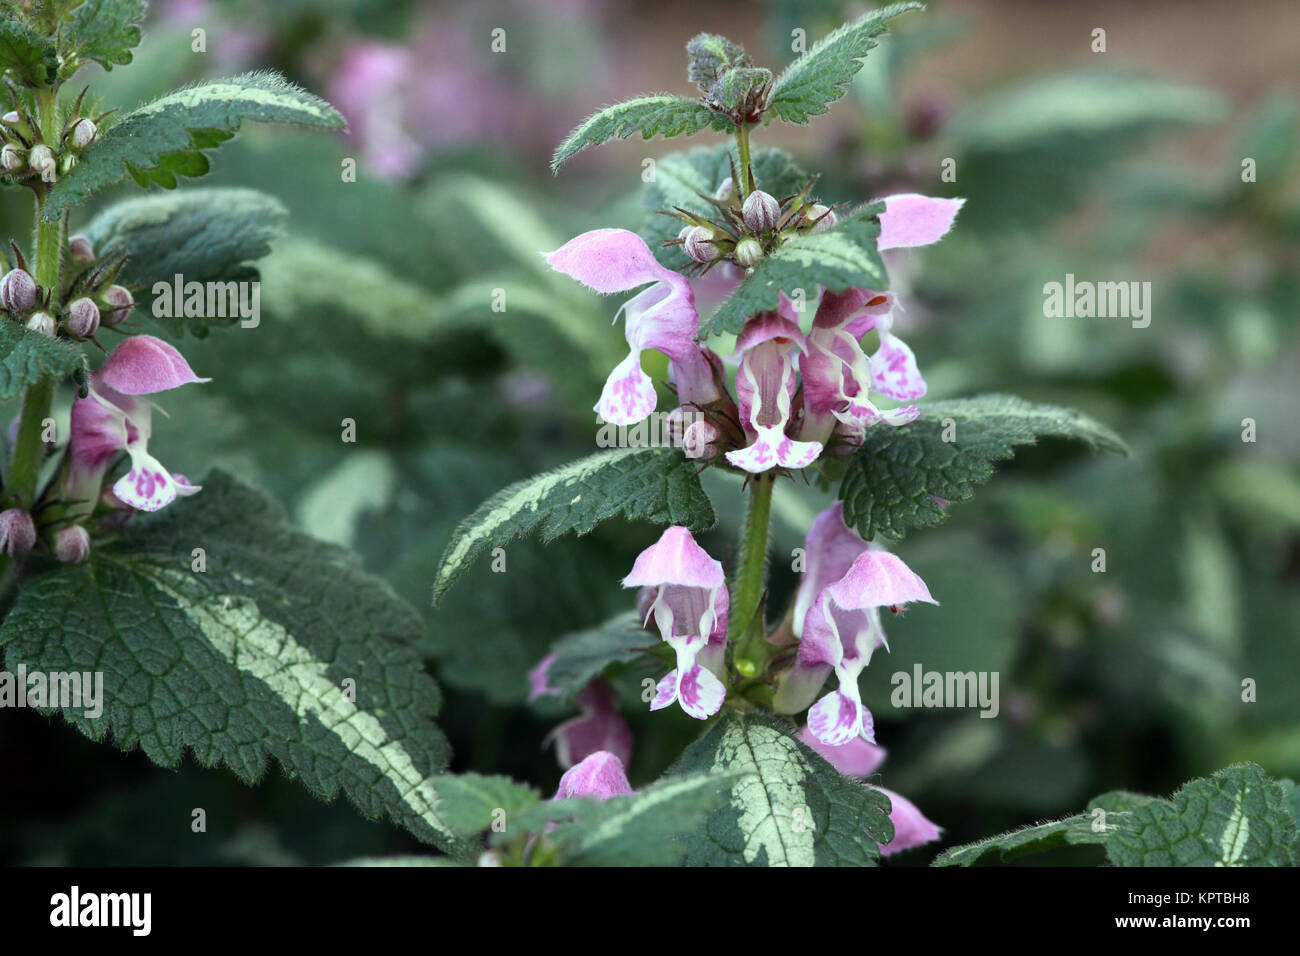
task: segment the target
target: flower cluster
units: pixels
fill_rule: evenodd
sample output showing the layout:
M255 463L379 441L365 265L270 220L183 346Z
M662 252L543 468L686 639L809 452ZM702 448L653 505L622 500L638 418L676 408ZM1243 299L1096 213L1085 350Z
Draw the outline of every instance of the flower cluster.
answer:
M68 277L59 289L43 288L29 272L24 256L14 247L16 263L0 277L0 306L12 319L39 333L78 341L92 339L102 326L118 326L127 319L136 304L129 289L114 282L124 260L120 257L112 257L105 261L97 259L90 240L83 236L72 236L67 243L68 259L74 268L68 270Z
M15 181L27 184L52 183L74 166L80 153L94 142L99 132L99 126L108 113L93 118L82 113L85 89L71 108L59 136L48 142L35 117L28 113L19 98L17 108L0 117L0 136L4 137L0 150L0 174L9 176Z
M894 332L895 297L887 292L858 288L823 293L810 323L804 323L794 304L782 294L779 309L753 315L737 338L731 364L735 366L734 398L729 390L724 360L697 340L700 328L693 280L660 264L640 236L623 229L598 229L578 236L545 257L552 268L605 295L644 288L621 306L629 354L611 373L594 408L605 422L633 426L656 410L658 399L654 383L641 366L642 352L654 348L669 358L669 378L680 408L701 413L682 442L694 458L713 459L750 474L807 468L832 445L854 448L871 425L903 425L919 414L915 405L880 408L871 395L909 404L925 395L926 385L910 348ZM677 240L691 258L709 268L726 261L718 281L724 292L733 290L766 253L796 234L834 224L833 211L807 200L806 191L781 202L757 189L737 205L728 179L715 198L729 232L704 236L704 225L689 225ZM963 201L904 194L885 198L878 248L884 250L930 244L941 238L951 226ZM867 355L861 340L873 331L879 340L875 351ZM747 241L759 244L756 255L745 251Z

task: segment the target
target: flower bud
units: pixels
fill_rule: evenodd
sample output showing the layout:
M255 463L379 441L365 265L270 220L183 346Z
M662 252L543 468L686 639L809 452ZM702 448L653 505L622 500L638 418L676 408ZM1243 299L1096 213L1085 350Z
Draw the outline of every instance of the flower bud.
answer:
M836 222L835 213L823 204L815 203L805 208L804 213L806 222L813 225L813 231L819 232L832 227Z
M15 313L23 313L33 308L36 302L39 290L34 278L26 271L20 268L9 271L0 281L0 307Z
M0 512L0 553L9 556L20 556L30 551L36 542L36 530L32 518L24 509L12 508Z
M134 307L135 302L129 290L119 285L111 285L103 294L103 308L101 318L104 323L111 325L115 325L124 321Z
M752 232L759 233L769 231L775 227L780 217L780 206L776 199L769 194L761 190L755 190L745 200L742 207L742 214L746 225Z
M57 165L53 151L47 145L41 144L31 150L28 163L30 169L41 176L45 181L53 181L56 175Z
M65 321L66 328L70 333L79 338L87 338L94 335L99 327L101 319L99 308L89 297L82 297L75 300L69 305Z
M20 118L19 114L15 109L6 113L0 118L4 123L11 124L16 124L20 122Z
M720 202L725 202L731 198L733 190L733 181L731 177L726 177L720 184L713 197Z
M93 141L97 133L97 128L94 122L88 118L82 117L73 127L71 136L73 144L76 148L85 148Z
M89 239L81 234L69 238L69 253L73 261L79 263L91 263L95 258L93 247Z
M762 261L764 254L761 244L754 237L747 237L739 242L734 251L735 262L740 266L746 268L752 268Z
M53 336L55 334L56 326L55 318L45 311L38 311L31 316L27 323L26 327L30 330L47 335Z
M53 537L52 546L53 553L57 560L63 563L78 564L83 563L89 558L91 547L90 538L85 528L80 525L71 525L59 529Z
M703 227L693 227L684 237L683 247L689 257L700 263L709 263L718 257L719 251L713 243L713 232Z
M686 458L705 460L715 457L719 450L712 443L718 439L720 433L716 427L706 421L698 420L688 426L683 436L682 444Z
M7 172L13 172L22 168L25 164L25 156L22 148L12 143L6 143L0 151L0 166Z

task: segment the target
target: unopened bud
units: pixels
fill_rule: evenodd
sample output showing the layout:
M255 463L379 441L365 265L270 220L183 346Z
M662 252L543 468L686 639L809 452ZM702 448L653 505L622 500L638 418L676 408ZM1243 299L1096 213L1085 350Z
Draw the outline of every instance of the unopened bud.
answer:
M131 311L135 303L130 291L119 285L111 285L103 294L103 308L101 318L104 323L111 325L115 325L124 321Z
M71 259L78 263L88 263L94 260L95 256L92 244L88 238L82 235L75 235L69 239L69 251Z
M7 124L16 124L20 122L20 115L15 109L4 114L0 119Z
M26 327L30 330L43 334L52 336L55 334L56 326L55 320L49 313L42 311L38 311L31 316L27 323Z
M77 148L85 148L93 141L97 133L97 128L94 122L88 118L83 117L77 121L72 130L72 143Z
M72 525L59 529L53 537L52 546L53 553L57 560L63 563L79 564L85 562L89 558L91 547L90 538L85 528L79 525Z
M700 420L692 423L686 430L683 436L682 444L686 458L705 460L717 456L718 450L712 443L720 436L717 428L708 422Z
M33 308L36 302L39 290L34 278L26 271L20 268L9 271L0 281L0 306L11 312L23 313Z
M719 201L724 202L730 199L733 191L733 181L731 177L726 177L720 184L715 193L714 198Z
M6 172L12 172L21 169L25 164L25 155L22 148L12 143L6 143L0 150L0 165Z
M764 259L764 253L762 247L758 240L752 237L748 237L739 242L734 251L734 258L736 263L743 268L752 268Z
M808 223L812 224L813 231L819 232L832 227L836 222L835 213L823 204L815 203L805 209L805 216Z
M12 508L0 512L0 553L11 557L24 555L32 549L36 541L36 530L32 518L24 509Z
M75 300L69 305L65 324L68 331L78 338L87 338L94 335L98 329L101 321L100 310L93 300L87 297L82 297Z
M773 229L779 220L780 212L780 205L774 197L761 190L754 190L745 200L742 207L742 213L746 226L755 233L762 233Z
M38 174L46 181L51 181L55 178L57 166L53 151L47 146L42 144L35 147L31 150L28 162L30 169Z
M718 257L719 251L713 242L713 233L706 228L697 226L690 229L683 238L683 246L688 256L698 262L705 263L711 262Z

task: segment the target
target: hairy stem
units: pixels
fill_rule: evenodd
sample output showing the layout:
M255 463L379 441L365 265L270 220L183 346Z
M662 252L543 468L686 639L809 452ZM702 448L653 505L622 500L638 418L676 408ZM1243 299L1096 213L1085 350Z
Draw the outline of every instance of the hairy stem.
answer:
M728 641L738 641L735 658L737 669L745 676L753 676L761 667L762 661L755 659L756 653L761 656L765 642L760 621L755 637L750 628L763 596L772 498L775 480L771 474L753 476L750 482L750 496L730 592L731 601L728 628Z
M742 122L737 125L736 136L739 158L739 167L740 182L737 186L739 194L742 198L748 195L750 190L751 168L751 158L749 136L749 127L747 123Z

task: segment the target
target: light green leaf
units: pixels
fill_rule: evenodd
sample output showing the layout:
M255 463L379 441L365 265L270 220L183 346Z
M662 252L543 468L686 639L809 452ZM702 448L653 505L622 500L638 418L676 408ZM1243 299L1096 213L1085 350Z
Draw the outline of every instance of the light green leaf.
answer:
M1152 800L1134 808L1129 819L1107 842L1108 858L1117 866L1295 866L1296 825L1291 816L1282 786L1269 778L1257 764L1237 764L1186 784L1168 801Z
M806 124L811 116L827 112L829 104L844 96L854 76L862 67L862 59L877 45L876 40L885 30L889 20L908 11L924 9L921 3L906 2L895 4L873 11L854 21L844 25L825 37L791 64L775 81L769 102L769 112L788 122Z
M1020 856L1037 853L1069 845L1104 844L1110 832L1114 832L1115 824L1110 824L1110 829L1093 830L1093 818L1086 814L1080 814L1063 819L1042 823L959 846L949 848L937 856L931 866L971 866L990 854L997 853L1002 861L1008 861Z
M576 153L589 146L598 145L612 138L625 139L637 132L646 140L658 135L669 137L685 134L690 135L710 126L719 131L730 131L732 123L724 114L716 112L700 101L670 94L655 94L626 101L597 111L580 125L557 147L551 163L553 173Z
M0 22L0 71L11 71L19 85L33 87L48 87L56 77L58 69L58 56L53 42L47 37L21 21L3 18Z
M850 288L887 289L888 278L875 244L881 230L878 215L884 208L882 203L874 203L848 214L834 227L793 237L757 265L702 329L701 337L726 333L739 334L748 318L759 312L778 309L780 292L789 296L801 289L807 302L816 298L819 286L837 292Z
M70 376L83 377L87 368L85 358L81 350L69 341L29 330L18 322L0 316L0 401L6 401L17 396L27 387L51 375L63 378Z
M665 242L675 237L681 226L680 219L658 214L679 207L702 217L716 217L716 209L703 197L712 196L724 180L730 176L731 146L718 146L671 154L657 162L655 179L645 190L643 205L648 215L640 233L662 265L681 272L691 263L679 245L665 246ZM757 187L780 199L797 193L808 183L810 176L785 152L778 149L764 149L754 152L751 164Z
M570 531L584 535L601 522L617 516L660 524L678 524L700 531L713 525L716 516L699 482L698 463L686 458L679 449L634 447L602 452L510 486L490 498L456 528L442 556L435 579L433 597L435 605L484 549L500 546L541 526L542 541L549 542Z
M264 776L269 755L320 799L331 800L341 789L368 818L385 814L419 838L453 852L465 851L438 813L433 778L448 762L448 745L433 721L441 696L408 642L419 636L423 621L385 583L364 573L351 553L310 539L288 527L282 509L222 472L213 472L198 495L180 500L153 516L139 515L120 537L98 544L88 564L62 566L25 583L0 631L0 643L8 670L102 674L102 714L94 716L72 699L60 708L66 720L93 740L111 739L123 751L140 747L155 764L177 767L188 749L203 766L225 766L250 785ZM206 569L196 570L200 547Z
M157 316L152 309L154 283L161 281L171 285L179 274L182 282L255 281L260 274L250 263L271 253L271 240L281 237L288 210L275 198L253 190L237 188L213 188L129 199L104 210L87 226L86 233L100 258L123 252L130 255L119 280L139 289L137 297L141 313L151 316L172 335L191 334L202 337L213 327L231 325L240 319L237 308L231 308L225 295L217 297L221 307L198 316Z
M547 672L548 684L566 697L571 697L583 689L588 682L602 673L610 664L630 662L641 656L645 649L656 644L658 639L644 628L636 612L630 612L616 617L593 628L566 635L552 646L553 661Z
M475 773L458 774L446 774L433 778L432 784L439 796L437 811L450 829L459 836L469 838L491 829L500 812L504 811L504 823L508 831L512 829L515 819L540 804L542 798L534 788L518 783L506 776L487 776Z
M805 866L870 866L876 863L879 845L894 839L888 796L842 775L826 761L795 738L790 723L762 715L726 713L683 754L670 773L677 775L740 773L746 775L729 788L727 798L713 810L704 825L685 838L686 865Z
M1013 457L1015 447L1034 443L1042 437L1077 438L1098 449L1126 454L1124 442L1111 430L1079 412L1054 406L1033 404L1009 395L991 395L926 404L919 419L894 429L883 425L868 430L861 451L855 456L839 488L846 522L869 540L878 534L901 539L907 527L934 526L946 518L946 511L934 498L957 502L972 497L975 487L992 477L995 461Z
M559 866L643 866L668 865L679 861L683 850L682 838L700 825L738 775L715 773L665 779L630 796L618 797L602 802L589 799L560 801L547 806L547 816L552 820L575 815L575 821L563 823L547 834L547 839L556 846Z
M326 102L270 72L252 72L179 90L134 110L108 129L82 154L79 163L51 188L42 214L47 221L54 221L66 209L131 176L142 185L153 183L169 188L176 186L176 175L193 176L205 174L208 164L202 150L211 149L234 136L244 120L300 125L324 129L344 128L343 117Z
M114 65L127 65L133 60L132 50L141 43L141 24L147 11L147 4L142 0L85 0L76 9L62 33L62 73L65 78L72 75L84 62L93 61L110 71Z

